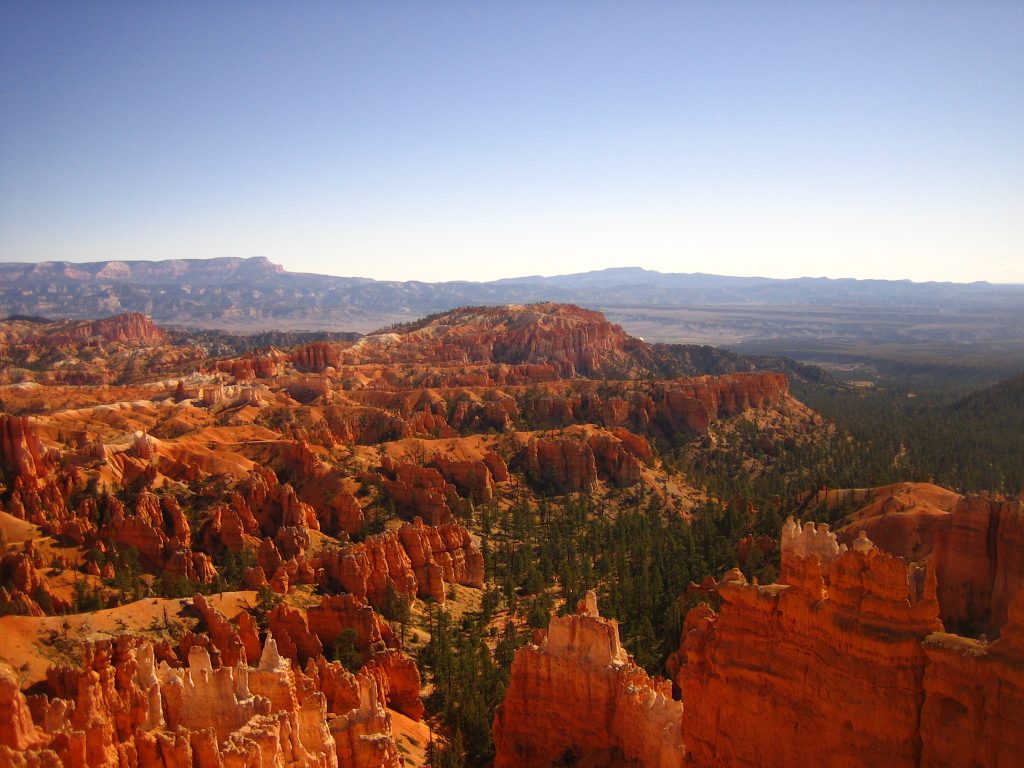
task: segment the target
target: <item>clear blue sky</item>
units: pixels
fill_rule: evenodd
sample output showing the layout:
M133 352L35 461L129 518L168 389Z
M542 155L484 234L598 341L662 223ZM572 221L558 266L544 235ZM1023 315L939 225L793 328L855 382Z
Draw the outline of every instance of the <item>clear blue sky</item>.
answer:
M530 2L17 2L0 2L0 261L194 258L263 255L294 270L395 279L482 279L635 265L667 271L789 277L803 275L1024 282L1024 2Z

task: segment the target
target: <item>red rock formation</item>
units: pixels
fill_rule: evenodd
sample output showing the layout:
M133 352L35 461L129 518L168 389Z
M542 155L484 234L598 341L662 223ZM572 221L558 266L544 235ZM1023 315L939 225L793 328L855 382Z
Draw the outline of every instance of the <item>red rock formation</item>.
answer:
M833 511L842 504L857 503L864 505L849 517L850 522L836 532L841 542L851 543L862 529L884 551L913 560L926 556L933 551L936 531L949 526L951 513L961 498L957 493L934 485L922 483L900 483L877 488L833 490L819 493L816 503Z
M1020 501L995 500L977 496L961 499L950 517L948 526L938 529L935 538L935 553L941 616L947 628L967 633L997 635L1006 621L1010 600L1024 582L1024 507Z
M37 488L39 478L49 472L53 463L52 458L47 454L27 417L16 417L0 413L0 466L6 474L9 483L13 484L16 478L28 487Z
M322 661L305 675L280 659L272 640L268 641L257 666L214 667L207 652L198 646L191 649L188 669L156 668L152 647L123 638L94 644L87 651L84 670L57 670L51 675L54 697L34 697L31 711L36 723L26 717L30 709L12 677L0 672L0 712L12 716L0 718L0 763L6 765L99 767L113 765L213 768L256 765L395 768L401 764L390 730L390 717L382 705L374 675L367 673L354 676ZM335 713L328 717L328 695Z
M320 530L329 535L336 536L343 534L349 536L356 536L362 527L364 520L364 514L362 508L357 499L353 494L343 491L339 491L330 495L326 503L314 506L318 513Z
M328 663L321 657L307 666L306 675L327 699L327 711L337 716L328 718L329 729L335 740L339 766L351 766L355 768L396 768L403 764L391 736L391 717L384 705L377 678L370 671L362 671L356 675L351 674L336 662Z
M627 337L620 327L610 323L599 313L570 305L534 304L526 306L460 308L450 311L410 330L365 337L355 344L343 349L337 346L337 364L409 363L437 367L501 365L545 368L563 375L584 374L624 367L630 361L626 349ZM321 362L320 355L312 355L314 364Z
M483 585L483 557L467 530L456 522L438 526L427 526L417 519L411 524L405 524L399 531L399 537L416 573L420 597L431 597L441 604L445 599L445 583L455 583L480 589Z
M618 487L627 487L635 484L641 480L642 465L640 460L628 449L623 441L609 433L600 433L590 437L587 442L593 453L599 477L610 481Z
M301 611L282 603L275 606L267 616L267 620L270 632L276 641L282 655L298 663L303 663L324 653L324 648L318 637L310 629L306 619Z
M526 460L528 472L539 483L549 485L559 493L586 492L593 488L597 481L597 470L594 454L588 443L568 437L531 438L527 448Z
M0 750L5 746L15 751L21 752L37 746L42 742L43 738L33 723L30 711L24 696L20 692L17 678L13 671L5 665L0 665L0 746ZM4 757L4 752L0 751L0 760Z
M294 349L290 360L297 370L307 372L319 372L328 367L336 367L339 361L338 354L333 346L325 342L316 342Z
M257 378L265 379L283 374L285 364L288 360L288 356L277 350L271 349L270 353L261 355L250 353L245 357L216 362L215 370L231 375L237 381L250 381Z
M495 768L531 768L558 764L624 764L656 768L682 767L685 753L681 732L682 704L671 699L671 684L650 679L632 660L620 645L616 621L599 618L594 595L590 593L580 615L552 618L547 637L538 645L528 645L516 651L505 699L496 711L493 732L496 749Z
M78 322L50 333L40 339L38 343L48 345L58 345L85 342L98 339L108 342L137 345L155 345L163 343L167 340L167 334L151 322L149 317L141 313L131 312L94 321Z
M338 405L331 405L324 409L324 419L334 439L341 443L370 445L411 436L411 431L405 420L400 416L377 407L342 407Z
M237 629L202 595L197 594L193 599L193 603L200 614L211 642L220 654L220 664L227 666L235 666L246 661L251 657L256 660L260 654L259 641L255 623L250 614L242 612L239 617L239 625Z
M70 610L71 606L67 600L55 594L41 570L42 562L36 553L31 540L25 543L23 552L10 552L0 557L0 614L7 613L36 616L41 616Z
M399 643L387 623L364 601L351 595L322 596L320 605L307 609L307 618L310 631L317 636L324 648L331 649L345 630L352 629L355 633L355 648L366 656L390 649L399 649Z
M452 520L451 504L457 504L459 499L454 485L447 482L436 469L408 464L388 464L384 468L394 475L394 479L385 481L384 488L400 512L409 517L421 517L433 525L438 525Z
M440 603L445 601L446 583L455 583L478 588L482 586L483 574L482 555L466 529L453 522L440 526L427 526L417 519L414 523L403 525L402 529L368 537L360 543L318 553L312 563L314 568L323 569L324 577L347 592L376 606L383 606L390 588L398 595L429 597Z
M1020 578L1008 586L1018 594L1005 610L1002 637L994 643L946 634L939 619L943 577L937 578L935 564L916 565L874 549L862 531L851 550L841 547L825 526L800 526L789 520L782 538L783 585L749 586L738 571L731 572L717 588L722 605L718 615L702 604L687 615L679 658L672 665L687 705L683 725L689 756L694 765L737 766L885 765L892 766L1015 765L1023 744L1017 736L1024 721L1024 680L1019 673L1024 655L1024 590ZM962 535L969 541L988 526L979 526L977 517L1006 527L1008 538L1015 536L1014 506L976 500L960 509ZM982 579L961 568L954 578L969 578L968 589L1000 582L989 570ZM961 600L965 590L945 588L957 606L977 604Z
M658 417L667 420L674 428L704 434L712 421L740 413L751 408L762 408L775 402L788 391L788 382L784 374L757 373L679 380L656 385L654 394Z
M212 584L217 576L217 570L208 554L201 552L189 552L185 550L179 550L168 558L163 570L169 576L174 578L185 579L191 582L202 584Z
M921 710L922 751L919 765L940 768L968 765L980 768L993 768L1019 765L1024 754L1024 589L1018 589L1015 600L1010 604L1000 639L992 643L943 633L930 634L922 644L927 658L924 679L924 703Z
M121 504L109 504L111 512L110 520L101 529L100 534L107 540L134 548L147 563L155 567L164 568L172 556L191 545L191 534L189 525L176 500L171 496L158 497L145 490L137 497L134 509L130 515ZM195 580L212 581L211 564L207 558L202 557L197 560L185 553L185 560L176 562L174 570Z
M492 479L496 483L506 482L509 478L509 472L508 467L504 459L499 455L490 451L484 454L483 461L491 472Z
M368 537L362 542L340 549L326 551L320 555L319 565L324 569L325 577L356 597L367 600L374 605L383 605L389 585L400 595L416 596L418 586L411 562L396 533L392 532Z
M363 669L377 678L379 687L389 706L415 720L421 720L424 712L424 705L420 697L421 680L415 661L407 657L400 650L390 649L373 654L367 661Z
M402 654L399 643L386 623L364 602L350 595L323 597L321 605L308 609L308 621L299 610L282 605L276 606L267 617L270 629L282 656L296 662L317 663L325 648L329 651L345 629L355 630L355 647L363 656L365 670L374 676L378 683L380 694L390 706L417 720L423 717L423 704L419 697L421 681L416 663Z
M518 392L519 406L524 418L533 423L553 427L590 423L611 429L627 428L640 433L653 432L669 437L680 432L706 433L712 422L753 409L763 409L776 406L788 393L788 381L783 374L745 373L714 377L709 376L653 382L635 381L562 381Z
M461 497L471 499L475 502L484 502L489 501L493 498L494 488L494 481L488 464L484 461L465 461L451 460L441 456L436 456L430 461L430 466L438 470L446 482L453 483Z
M806 556L794 552L792 538L783 537L783 568L792 585L748 586L737 570L718 587L722 606L718 616L704 609L688 618L683 640L687 662L677 679L687 703L684 730L689 751L696 765L742 765L754 759L767 766L837 764L852 760L865 764L916 765L921 748L916 715L925 663L920 639L939 626L933 574L918 587L904 562L873 549L836 553L829 564L827 590L819 555L806 549ZM826 530L796 541L811 542L819 549L836 541Z
M623 448L647 466L652 466L654 461L653 451L648 441L644 436L635 434L622 427L618 427L612 430L612 434L621 441Z

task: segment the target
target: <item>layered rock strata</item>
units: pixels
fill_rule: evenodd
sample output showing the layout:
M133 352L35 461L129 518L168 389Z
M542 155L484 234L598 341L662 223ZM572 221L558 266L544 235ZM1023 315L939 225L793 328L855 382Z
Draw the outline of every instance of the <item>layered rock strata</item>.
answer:
M682 727L691 763L696 766L978 766L985 768L1019 765L1024 707L1021 644L1024 633L1024 585L1018 579L1014 599L1006 606L1001 638L995 642L945 633L940 617L943 594L963 595L962 585L943 583L955 570L943 573L934 559L911 565L872 546L863 533L847 551L826 527L788 521L782 538L782 584L749 585L738 571L730 572L717 589L722 604L718 613L701 604L687 615L675 677L687 706ZM968 525L975 514L1013 530L1020 521L1020 505L974 505L960 512ZM965 583L993 585L1001 583L982 562L983 572Z
M284 768L336 768L341 765L365 768L397 768L401 763L390 729L390 718L379 697L376 679L369 673L352 676L337 664L311 664L306 675L279 656L273 640L268 640L256 667L244 665L214 667L205 648L192 647L185 670L156 664L152 647L127 638L90 645L82 671L56 670L51 677L57 689L53 697L35 696L27 701L8 672L0 673L0 764L15 766L138 766L142 768L247 768L260 765Z
M935 554L942 619L949 630L997 637L1007 620L1010 600L1024 585L1024 507L1020 501L999 500L978 496L968 496L960 501L947 519L947 524L937 530L935 540Z
M620 645L616 621L599 618L594 593L589 593L578 614L552 619L546 636L538 645L530 644L516 651L505 699L496 711L493 728L496 749L495 768L538 768L555 764L626 764L654 768L677 768L683 765L684 753L681 727L682 705L671 698L671 683L650 679Z

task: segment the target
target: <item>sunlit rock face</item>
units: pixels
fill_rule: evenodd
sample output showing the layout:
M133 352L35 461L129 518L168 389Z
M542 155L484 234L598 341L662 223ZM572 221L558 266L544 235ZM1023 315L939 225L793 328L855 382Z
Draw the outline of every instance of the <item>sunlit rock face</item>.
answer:
M1010 542L1022 519L1020 503L974 499L959 505L937 536L936 553L921 563L909 563L873 547L864 532L846 549L826 527L788 521L782 533L782 584L748 585L737 570L727 575L717 589L722 603L717 613L702 604L688 614L675 664L675 678L686 702L682 725L690 762L698 766L1019 766L1024 718L1024 680L1021 676L1024 629L1024 582L1006 578L1021 562L1001 545L987 548L976 546L996 525ZM946 634L940 616L965 616L965 605L971 605L977 625L1001 627L998 641ZM984 597L964 601L964 594Z
M599 617L595 597L591 592L577 614L552 619L547 635L538 645L529 645L516 652L505 700L496 712L493 731L497 751L495 768L546 766L561 760L576 760L588 764L625 764L664 768L683 765L684 752L681 735L682 704L671 699L671 683L651 680L620 645L617 622Z
M255 667L244 665L214 667L206 649L194 645L189 653L187 668L175 668L155 663L152 646L127 637L88 645L82 669L54 668L48 676L55 696L24 697L9 673L0 674L0 764L16 766L77 766L95 768L124 765L152 768L245 768L256 765L295 768L336 768L343 765L364 768L397 768L401 763L390 729L390 716L383 705L374 676L368 672L355 676L321 658L303 674L279 655L274 639L268 640Z

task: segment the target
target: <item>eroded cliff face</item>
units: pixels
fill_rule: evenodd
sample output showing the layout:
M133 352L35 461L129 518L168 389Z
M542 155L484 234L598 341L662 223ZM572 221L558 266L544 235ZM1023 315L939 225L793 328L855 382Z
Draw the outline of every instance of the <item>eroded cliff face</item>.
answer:
M782 584L750 585L736 568L706 589L721 600L717 613L703 602L686 615L679 650L668 663L683 702L671 700L669 685L649 680L620 645L615 623L598 618L592 595L575 616L553 618L546 638L517 651L506 696L494 719L496 767L565 765L687 765L699 768L757 768L813 766L922 768L926 766L1017 768L1024 753L1024 582L1014 575L1022 549L1011 549L1023 515L1020 503L978 498L961 502L939 530L960 539L958 568L938 569L943 549L916 563L881 551L861 529L847 546L826 526L788 520L781 534ZM974 605L985 626L999 626L998 639L947 633L939 616ZM977 539L990 542L983 552L971 552ZM992 530L1003 531L1004 545L992 540ZM942 594L952 595L952 607L941 607Z
M942 768L958 766L1018 766L1024 758L1024 589L1019 589L1010 605L1000 638L992 642L943 633L933 633L925 639L923 646L927 659L924 680L924 702L921 712L921 731L923 735L921 765Z
M157 345L167 340L167 334L153 323L149 317L140 312L130 312L98 320L74 322L47 328L46 332L38 339L32 341L40 345L56 345L94 341L115 342L138 345Z
M997 500L979 496L968 496L957 504L945 525L936 532L935 553L943 620L949 630L974 635L984 633L992 637L998 636L1006 621L1011 600L1024 583L1024 507L1020 501Z
M505 699L496 712L493 728L496 751L495 768L547 766L562 760L597 765L637 765L649 768L675 768L683 765L684 752L681 728L682 704L671 699L671 683L650 679L620 645L616 621L599 618L594 593L590 593L576 615L552 618L547 635L539 645L529 645L517 650Z
M0 764L15 766L129 766L169 768L247 768L258 765L303 768L336 768L341 765L365 768L396 768L402 764L390 730L390 716L381 703L375 678L368 672L353 676L337 664L311 664L306 675L278 655L274 640L268 640L258 664L214 667L205 648L192 647L187 668L177 669L155 661L153 647L129 637L89 645L82 670L53 670L53 696L24 697L9 674L0 673L0 712L5 716L0 729Z
M1024 627L1024 586L1019 578L1009 589L1015 596L1005 604L987 597L987 622L1002 605L1002 634L996 642L945 633L940 616L963 607L964 585L986 585L990 597L1004 581L974 555L965 555L960 568L941 570L942 554L913 564L875 548L862 531L850 549L840 544L826 526L798 525L789 520L782 538L782 584L748 585L737 570L727 575L717 589L722 603L717 613L701 604L686 617L680 652L673 660L673 672L686 704L682 733L694 766L979 766L983 768L1019 765L1024 704L1021 668ZM952 514L973 530L979 516L1012 532L1021 521L1020 504L974 501ZM940 606L945 593L954 596L953 607ZM959 581L979 566L984 573ZM956 583L943 582L955 573Z
M939 626L933 585L921 598L911 595L904 564L875 549L867 553L848 551L832 562L830 583L826 592L818 557L794 559L789 572L801 574L793 585L750 586L735 571L718 587L722 605L717 616L704 611L689 618L684 643L686 662L677 678L686 704L683 735L695 765L752 766L873 765L918 766L921 746L918 722L925 658L920 639Z

